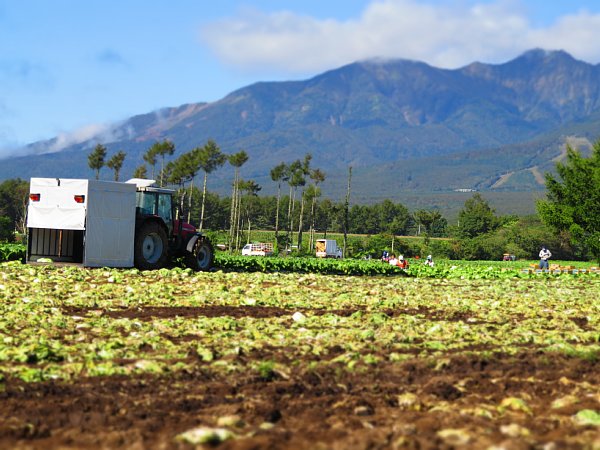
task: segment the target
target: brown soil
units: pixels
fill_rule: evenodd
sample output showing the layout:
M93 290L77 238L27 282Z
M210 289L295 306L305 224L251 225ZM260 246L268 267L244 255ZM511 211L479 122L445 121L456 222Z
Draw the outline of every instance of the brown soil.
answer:
M120 308L116 307L110 310L89 308L67 307L62 308L66 314L84 316L90 314L98 314L113 318L124 318L142 321L150 321L156 319L167 319L177 317L185 318L204 317L221 317L226 316L236 318L250 317L255 318L268 318L286 316L290 315L289 308L262 306L258 307L239 305L233 306L219 305L205 306L198 307L156 307ZM407 315L417 315L432 321L468 321L472 324L494 324L494 322L482 320L466 313L454 312L450 314L423 307L416 309L387 309L376 311L392 317ZM335 309L294 308L294 310L317 316L328 314L346 317L360 311L367 312L365 308L343 309ZM572 318L571 320L584 329L588 321L584 318ZM521 320L523 316L515 315L514 320Z
M220 418L235 415L241 423L228 426L238 437L219 444L218 449L439 449L466 448L485 449L494 445L509 449L551 448L560 449L598 448L600 443L599 427L578 425L572 416L584 408L600 411L599 362L529 351L516 356L500 354L490 358L473 355L448 356L436 362L415 359L396 363L385 362L372 367L362 366L350 371L334 364L313 370L293 368L294 349L267 348L259 355L246 355L247 360L274 360L292 367L289 373L276 370L263 379L256 373L217 374L208 372L199 360L195 369L166 376L104 377L81 379L71 383L53 382L27 384L17 380L6 380L0 394L0 448L25 449L96 449L100 448L135 449L188 449L194 446L174 440L178 434L198 426L218 427ZM569 395L574 396L578 402L552 409L551 402ZM527 407L501 403L511 397L523 400Z

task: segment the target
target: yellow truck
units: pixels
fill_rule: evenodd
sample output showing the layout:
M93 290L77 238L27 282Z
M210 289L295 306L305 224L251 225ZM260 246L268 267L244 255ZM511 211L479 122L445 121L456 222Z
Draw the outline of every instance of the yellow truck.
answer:
M338 247L336 240L328 239L318 239L315 244L316 252L316 256L322 258L338 258L338 259L343 257L343 253L342 249Z

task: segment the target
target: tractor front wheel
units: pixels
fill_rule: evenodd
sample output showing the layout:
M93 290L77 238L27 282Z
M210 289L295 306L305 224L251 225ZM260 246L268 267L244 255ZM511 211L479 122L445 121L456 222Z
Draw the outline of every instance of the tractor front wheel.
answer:
M186 254L186 265L196 271L208 271L212 267L214 260L214 250L212 245L208 239L201 237L195 243L191 253Z
M134 263L137 268L141 270L152 270L161 268L166 264L167 256L167 248L168 244L166 232L157 222L150 222L141 226L136 233L134 255Z

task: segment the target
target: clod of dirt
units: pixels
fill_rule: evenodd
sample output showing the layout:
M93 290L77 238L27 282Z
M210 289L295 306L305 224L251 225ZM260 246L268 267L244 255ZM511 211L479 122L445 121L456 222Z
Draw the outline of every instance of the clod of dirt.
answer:
M430 394L434 395L445 400L456 400L462 396L462 392L457 388L451 384L447 382L443 381L433 381L424 387L424 392Z

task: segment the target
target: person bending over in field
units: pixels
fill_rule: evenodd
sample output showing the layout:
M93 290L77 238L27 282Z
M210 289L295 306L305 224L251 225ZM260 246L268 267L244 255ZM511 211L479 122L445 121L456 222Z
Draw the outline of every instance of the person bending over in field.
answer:
M434 266L434 263L432 259L432 255L428 255L424 264L429 266L432 267Z
M398 260L395 255L395 254L392 253L390 256L388 263L391 265L396 265L398 264Z
M398 259L397 266L403 269L407 269L408 267L408 262L404 257L403 255L400 255Z

